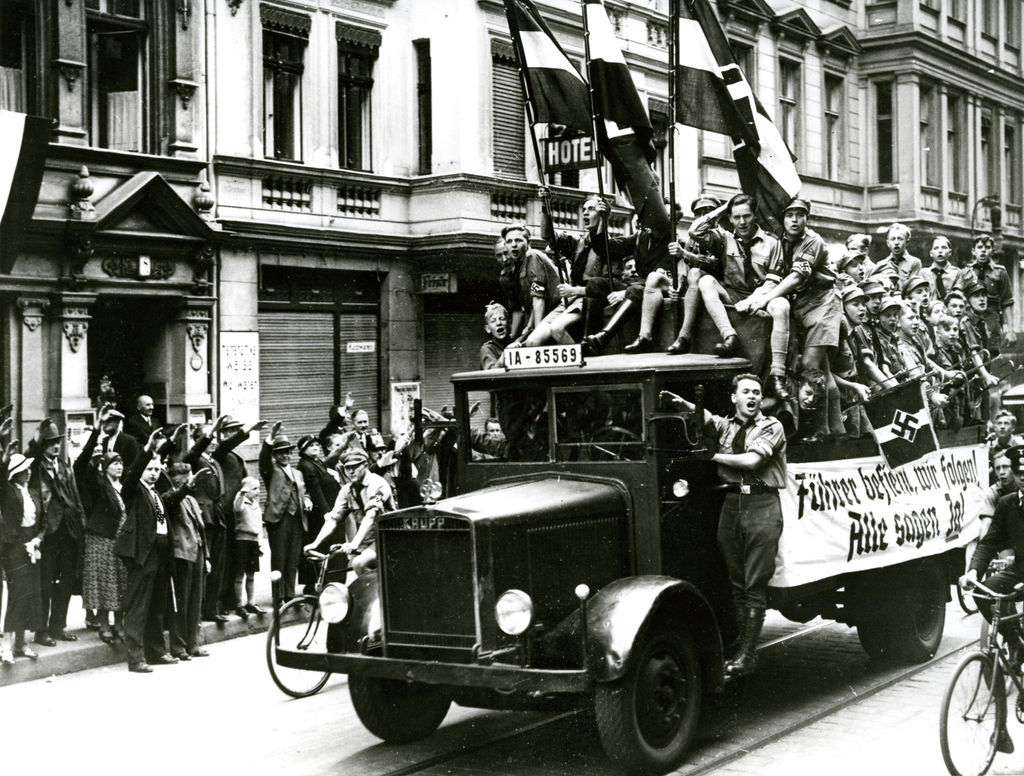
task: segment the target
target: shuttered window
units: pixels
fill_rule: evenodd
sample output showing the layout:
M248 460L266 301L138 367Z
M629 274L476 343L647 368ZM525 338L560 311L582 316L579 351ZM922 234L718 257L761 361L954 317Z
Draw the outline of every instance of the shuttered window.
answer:
M511 45L492 39L492 131L494 174L498 177L525 180L525 115L522 88Z
M372 427L379 428L379 387L378 316L370 314L339 314L339 374L340 392L342 399L346 392L352 392L355 410L363 409L368 413ZM369 352L368 347L372 342L373 350Z
M424 315L424 341L431 344L424 351L424 376L421 393L424 405L436 411L440 411L444 405L454 410L454 391L450 378L453 373L479 370L479 349L488 336L483 330L482 316L477 313L437 313ZM481 407L470 423L473 428L482 428L485 420L491 413L491 399L487 392L471 392L469 402L481 401Z

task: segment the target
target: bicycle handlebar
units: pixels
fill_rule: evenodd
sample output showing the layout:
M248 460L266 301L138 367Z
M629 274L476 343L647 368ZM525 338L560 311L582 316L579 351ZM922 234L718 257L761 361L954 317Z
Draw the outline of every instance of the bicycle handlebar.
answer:
M979 580L967 580L966 589L976 588L982 591L985 595L993 600L998 601L1006 600L1014 598L1021 598L1024 590L1024 582L1017 583L1012 590L1008 593L1003 594L995 592L986 586Z
M336 555L344 553L343 545L339 544L335 544L330 547L328 553L322 553L316 550L307 550L305 553L305 557L310 560L318 562L324 561Z

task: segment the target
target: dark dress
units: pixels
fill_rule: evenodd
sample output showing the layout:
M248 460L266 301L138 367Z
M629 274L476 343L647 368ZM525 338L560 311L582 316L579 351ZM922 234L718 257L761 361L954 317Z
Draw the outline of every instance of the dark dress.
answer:
M5 466L0 481L0 496L3 500L2 511L2 530L3 542L0 546L0 558L6 578L8 591L7 604L4 619L4 632L17 632L36 629L41 613L40 564L30 560L25 544L34 538L41 537L44 531L43 521L39 518L42 509L33 501L37 515L32 525L23 526L24 500L32 498L27 488L19 489L7 480Z

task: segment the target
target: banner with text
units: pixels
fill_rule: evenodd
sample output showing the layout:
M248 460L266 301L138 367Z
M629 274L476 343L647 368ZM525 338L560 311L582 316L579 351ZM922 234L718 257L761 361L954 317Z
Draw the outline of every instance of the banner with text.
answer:
M781 492L784 526L776 561L776 572L770 584L774 587L792 587L840 574L886 566L912 558L934 555L965 545L978 536L980 507L989 482L986 450L978 445L941 449L895 471L876 457L788 465L788 487Z

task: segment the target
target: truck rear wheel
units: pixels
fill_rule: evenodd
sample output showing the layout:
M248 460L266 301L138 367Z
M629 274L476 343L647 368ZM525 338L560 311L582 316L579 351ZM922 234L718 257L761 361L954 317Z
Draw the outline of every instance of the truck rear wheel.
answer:
M596 720L603 748L612 761L629 773L642 774L661 774L677 766L683 759L695 732L702 700L700 658L691 636L680 621L672 619L655 626L635 651L631 666L623 677L613 682L598 685L595 695Z
M885 588L875 587L873 602L865 607L866 611L857 625L859 639L866 652L874 658L889 657L906 662L922 662L933 657L941 642L945 622L944 588L946 584L942 568L938 562L924 561L913 571L888 580Z
M371 733L389 743L406 743L427 737L437 729L448 712L452 700L438 688L427 685L387 679L349 675L348 684L353 706L361 722Z

